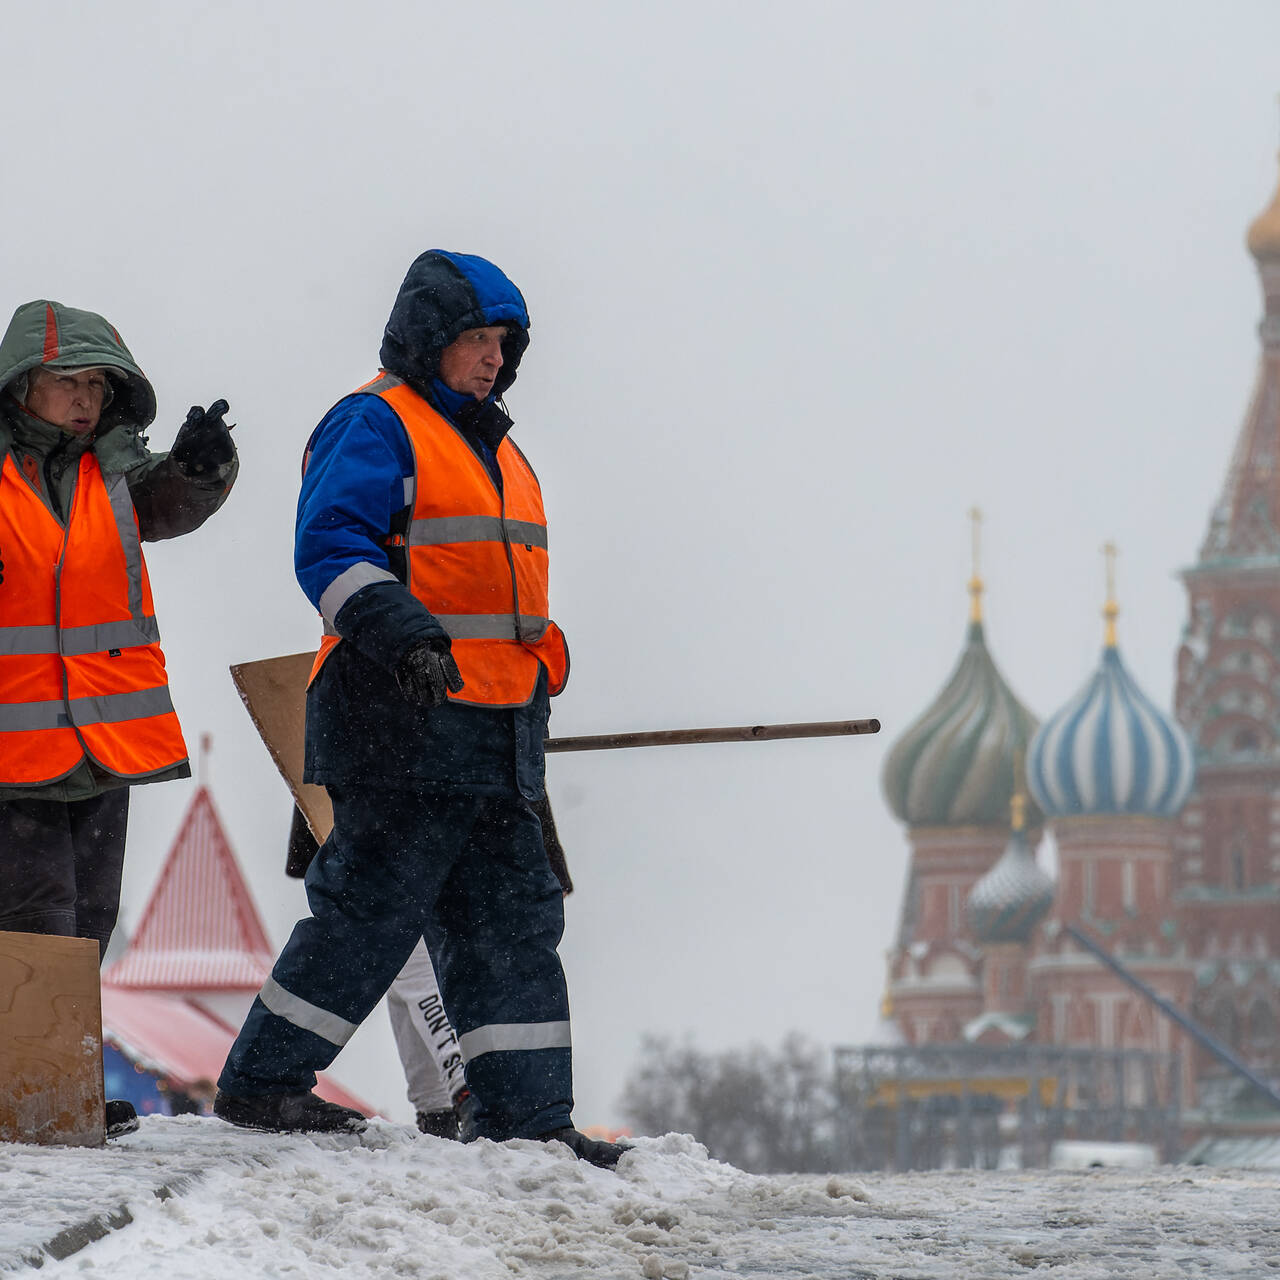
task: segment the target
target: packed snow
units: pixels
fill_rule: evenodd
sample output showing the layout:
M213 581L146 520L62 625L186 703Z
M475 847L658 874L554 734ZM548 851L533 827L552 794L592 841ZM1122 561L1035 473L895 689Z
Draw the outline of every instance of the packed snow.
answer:
M412 1128L375 1120L363 1136L278 1136L239 1131L211 1118L145 1117L137 1133L95 1150L14 1145L0 1148L0 1270L66 1276L239 1280L257 1277L413 1277L419 1280L540 1280L591 1275L592 1280L696 1280L701 1277L801 1280L994 1280L1040 1272L1060 1280L1126 1275L1143 1279L1280 1275L1279 1173L1182 1167L1072 1171L756 1176L714 1160L687 1134L637 1140L614 1174L577 1162L565 1147L527 1142L457 1144L420 1136Z

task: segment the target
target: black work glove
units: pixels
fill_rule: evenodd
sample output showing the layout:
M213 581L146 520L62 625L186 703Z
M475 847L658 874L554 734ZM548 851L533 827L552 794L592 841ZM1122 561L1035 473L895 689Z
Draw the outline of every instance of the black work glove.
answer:
M235 450L230 437L230 427L223 419L230 406L224 399L218 399L206 410L200 406L193 406L179 431L169 455L184 475L195 476L215 471L235 458Z
M445 642L427 641L414 646L404 654L394 669L395 679L403 695L411 702L428 707L438 707L447 701L446 691L458 694L464 686L459 670Z

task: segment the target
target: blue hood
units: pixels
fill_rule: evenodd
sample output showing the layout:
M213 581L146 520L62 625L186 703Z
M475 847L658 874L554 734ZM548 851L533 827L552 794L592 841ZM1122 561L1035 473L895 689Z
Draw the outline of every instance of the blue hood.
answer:
M520 360L529 343L529 319L523 296L502 271L482 257L432 249L419 256L411 266L400 289L385 330L380 355L381 366L426 395L438 370L440 355L464 330L502 324L509 326L502 344L504 362L493 387L493 396L502 396L515 380Z

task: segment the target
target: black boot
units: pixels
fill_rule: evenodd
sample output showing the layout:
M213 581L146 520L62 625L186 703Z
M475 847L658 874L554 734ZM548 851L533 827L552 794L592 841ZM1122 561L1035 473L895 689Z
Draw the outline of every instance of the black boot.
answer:
M105 1104L105 1135L107 1139L113 1139L138 1130L139 1122L135 1109L132 1104L125 1100L107 1100Z
M610 1170L614 1169L624 1152L631 1149L629 1145L591 1139L574 1128L565 1127L538 1136L537 1140L545 1142L558 1141L568 1146L578 1158L600 1168Z
M366 1118L357 1111L324 1100L310 1092L272 1094L250 1097L230 1095L219 1090L214 1098L213 1115L241 1127L274 1132L362 1132L367 1126Z
M452 1105L457 1121L459 1140L465 1143L474 1141L476 1137L475 1126L475 1114L478 1108L477 1099L465 1085L454 1097Z
M417 1129L423 1134L449 1140L458 1140L459 1136L458 1118L456 1112L451 1108L446 1110L428 1111L417 1111L416 1116Z

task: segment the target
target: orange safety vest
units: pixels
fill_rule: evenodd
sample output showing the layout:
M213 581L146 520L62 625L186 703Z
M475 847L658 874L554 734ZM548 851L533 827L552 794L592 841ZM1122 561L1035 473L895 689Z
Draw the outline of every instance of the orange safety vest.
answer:
M3 582L0 586L0 783L37 785L67 776L86 756L111 774L138 780L185 762L187 751L169 691L137 520L123 473L105 476L91 450L80 459L65 529L8 453L0 470L0 556L3 560Z
M547 668L549 693L559 694L568 677L568 651L562 632L548 616L548 561L546 519L537 478L517 447L505 437L496 452L504 486L500 492L484 464L459 431L400 379L384 372L357 392L378 395L395 411L411 442L415 460L410 524L404 537L388 537L389 545L407 545L408 590L427 607L448 633L464 687L451 701L495 707L522 706L532 697L541 667ZM340 638L327 625L312 672L312 680Z

